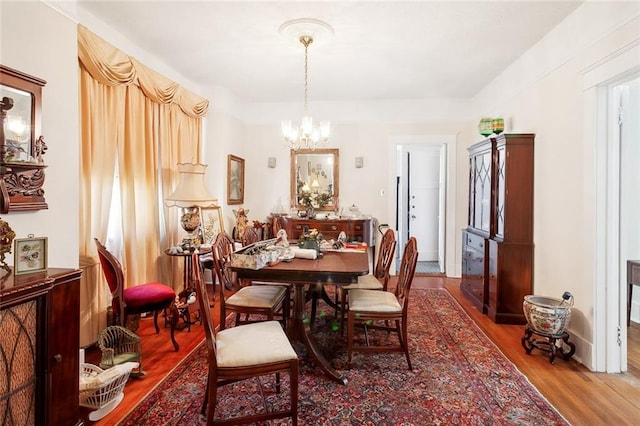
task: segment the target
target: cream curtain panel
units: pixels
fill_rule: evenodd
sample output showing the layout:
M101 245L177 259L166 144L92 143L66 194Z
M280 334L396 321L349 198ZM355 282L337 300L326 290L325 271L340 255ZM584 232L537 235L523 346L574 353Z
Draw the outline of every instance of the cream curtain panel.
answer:
M111 299L101 271L93 238L97 237L105 243L107 235L114 184L119 189L122 214L119 225L123 235L121 259L125 269L125 281L127 285L158 280L170 284L176 289L182 288L182 264L163 254L163 249L178 239L178 209L164 207L163 196L172 192L178 178L175 165L180 162L200 162L202 117L208 112L208 101L191 93L179 85L152 70L79 25L78 30L78 44L81 124L80 235L80 265L85 271L82 288L81 341L83 345L92 343L99 332L106 324L105 310Z

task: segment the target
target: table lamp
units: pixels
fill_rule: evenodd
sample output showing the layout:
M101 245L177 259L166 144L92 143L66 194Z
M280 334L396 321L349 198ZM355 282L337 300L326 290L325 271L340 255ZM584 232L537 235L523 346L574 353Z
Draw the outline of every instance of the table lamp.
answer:
M179 179L178 184L172 194L165 198L165 202L168 207L175 206L180 207L181 211L180 223L182 227L187 233L179 247L186 251L191 251L197 248L197 231L200 225L200 207L217 207L217 199L210 194L205 185L204 177L207 165L202 164L182 163L178 163L177 166L179 174Z

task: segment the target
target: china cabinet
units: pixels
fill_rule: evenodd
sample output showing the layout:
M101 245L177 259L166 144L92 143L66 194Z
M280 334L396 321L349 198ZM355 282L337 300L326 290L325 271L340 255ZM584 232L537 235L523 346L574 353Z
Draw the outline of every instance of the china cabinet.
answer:
M533 278L533 186L534 134L502 134L474 144L469 149L469 198L468 227L463 231L462 248L462 270L461 291L496 323L518 324L526 322L522 310L522 303L525 295L531 294Z

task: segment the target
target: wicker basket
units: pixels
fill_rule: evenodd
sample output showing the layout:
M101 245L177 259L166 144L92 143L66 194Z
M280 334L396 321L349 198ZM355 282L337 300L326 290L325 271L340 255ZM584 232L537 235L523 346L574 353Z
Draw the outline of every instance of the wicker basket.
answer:
M81 406L87 407L99 410L110 404L114 405L106 410L102 410L99 417L102 417L112 410L121 401L123 394L123 389L130 375L130 370L98 386L100 387L81 390L79 396L79 402ZM84 362L81 366L81 377L87 377L96 374L101 374L104 370L97 366ZM116 403L112 404L117 399L121 400ZM98 416L89 416L93 418Z

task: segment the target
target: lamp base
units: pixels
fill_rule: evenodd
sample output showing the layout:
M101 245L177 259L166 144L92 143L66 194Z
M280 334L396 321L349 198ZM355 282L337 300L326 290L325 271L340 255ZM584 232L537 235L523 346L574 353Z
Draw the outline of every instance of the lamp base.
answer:
M194 251L198 248L200 244L198 243L197 238L184 238L181 243L180 246L182 248L183 252L190 252Z
M194 251L200 246L200 240L197 234L197 232L200 227L200 215L198 206L182 208L181 226L188 233L183 239L180 246L184 251Z

